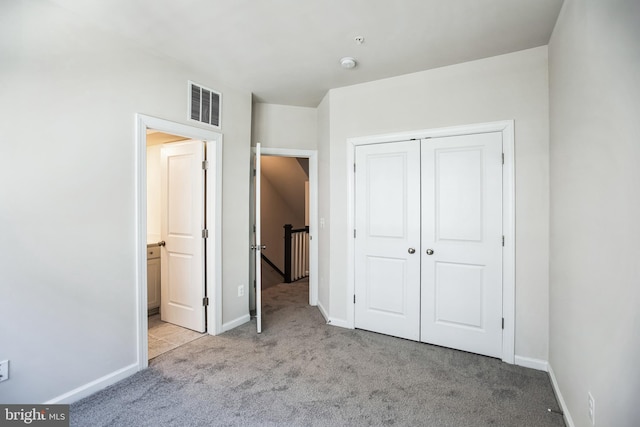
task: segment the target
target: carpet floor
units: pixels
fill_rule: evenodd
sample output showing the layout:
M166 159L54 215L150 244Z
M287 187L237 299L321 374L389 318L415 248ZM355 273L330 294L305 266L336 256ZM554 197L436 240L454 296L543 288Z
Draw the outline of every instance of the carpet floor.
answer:
M72 426L333 426L397 425L428 426L564 426L562 415L547 410L559 410L547 373L503 363L499 360L359 330L350 330L326 325L318 309L307 304L308 292L306 284L278 284L264 291L263 334L255 334L255 320L218 336L204 336L155 358L148 368L108 388L71 405L70 418Z

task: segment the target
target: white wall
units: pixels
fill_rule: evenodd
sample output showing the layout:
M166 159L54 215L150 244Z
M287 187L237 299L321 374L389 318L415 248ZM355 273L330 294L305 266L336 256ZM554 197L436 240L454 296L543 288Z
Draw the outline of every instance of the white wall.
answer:
M591 391L596 403L596 426L640 426L640 369L638 365L640 358L640 171L640 2L633 0L566 0L549 45L550 67L551 234L550 249L550 363L575 426L591 426L587 409L587 393Z
M315 150L317 146L317 112L315 108L262 103L255 103L253 107L252 140L254 146L259 141L263 147L274 148L283 148Z
M353 235L347 228L347 190L346 139L351 137L511 119L515 119L516 185L516 354L547 361L548 353L548 101L547 47L534 49L373 82L338 89L330 90L330 248L330 314L333 318L346 319L348 302L346 269L347 265L346 242Z
M0 402L43 402L137 363L135 268L135 112L186 123L187 82L189 78L223 92L223 284L223 322L248 314L248 297L238 298L235 286L248 283L249 229L248 224L251 94L209 79L207 73L192 71L171 60L144 53L130 42L85 25L63 9L41 1L3 2L0 17L0 118L0 230L3 242L0 289L0 359L11 360L11 380L0 384Z

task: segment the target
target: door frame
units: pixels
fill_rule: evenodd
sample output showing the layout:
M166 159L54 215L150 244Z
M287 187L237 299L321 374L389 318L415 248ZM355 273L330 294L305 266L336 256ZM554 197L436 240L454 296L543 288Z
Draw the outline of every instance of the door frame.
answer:
M318 154L317 150L294 149L282 148L274 148L266 147L261 144L261 156L267 156L301 158L309 158L309 234L310 238L309 245L309 305L314 306L318 306ZM252 284L253 276L250 280Z
M502 132L504 162L502 175L503 231L504 239L502 273L503 280L502 309L504 320L504 328L502 334L502 361L512 364L515 362L515 159L514 120L501 121L394 133L348 138L346 142L347 158L347 196L348 200L347 209L347 257L350 261L347 265L347 326L355 329L355 307L353 301L355 290L355 244L353 236L353 232L355 225L355 182L354 178L355 150L356 146L362 145L406 141L412 139L417 139L465 135L494 132Z
M145 369L148 365L147 271L146 267L147 257L147 170L146 166L147 156L147 136L146 132L148 128L205 142L207 149L207 160L210 166L208 170L206 189L206 219L207 227L214 236L205 240L206 255L205 264L207 271L205 287L207 295L212 303L206 309L208 334L215 335L222 332L222 259L221 251L222 211L222 147L223 137L221 133L137 113L135 117L135 234L135 263L136 275L135 290L139 301L136 308L137 328L137 347L138 369Z

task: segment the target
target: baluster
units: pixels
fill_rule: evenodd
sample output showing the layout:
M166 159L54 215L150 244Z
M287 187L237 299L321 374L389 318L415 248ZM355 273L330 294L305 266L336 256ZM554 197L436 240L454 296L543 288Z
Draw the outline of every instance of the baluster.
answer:
M285 283L291 283L291 256L292 234L292 224L287 224L283 226L285 231L284 240L284 268L285 278L284 276Z

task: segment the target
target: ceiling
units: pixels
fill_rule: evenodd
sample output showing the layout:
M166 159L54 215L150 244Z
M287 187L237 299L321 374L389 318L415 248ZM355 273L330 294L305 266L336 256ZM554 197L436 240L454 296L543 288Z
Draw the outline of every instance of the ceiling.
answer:
M251 91L258 102L316 107L330 89L493 56L548 44L563 0L180 0L50 0L99 27L117 33L154 52L171 57L192 67L206 71L213 78L242 90ZM341 69L338 61L345 56L355 57L359 65L351 70ZM355 36L364 36L364 43L356 45Z

